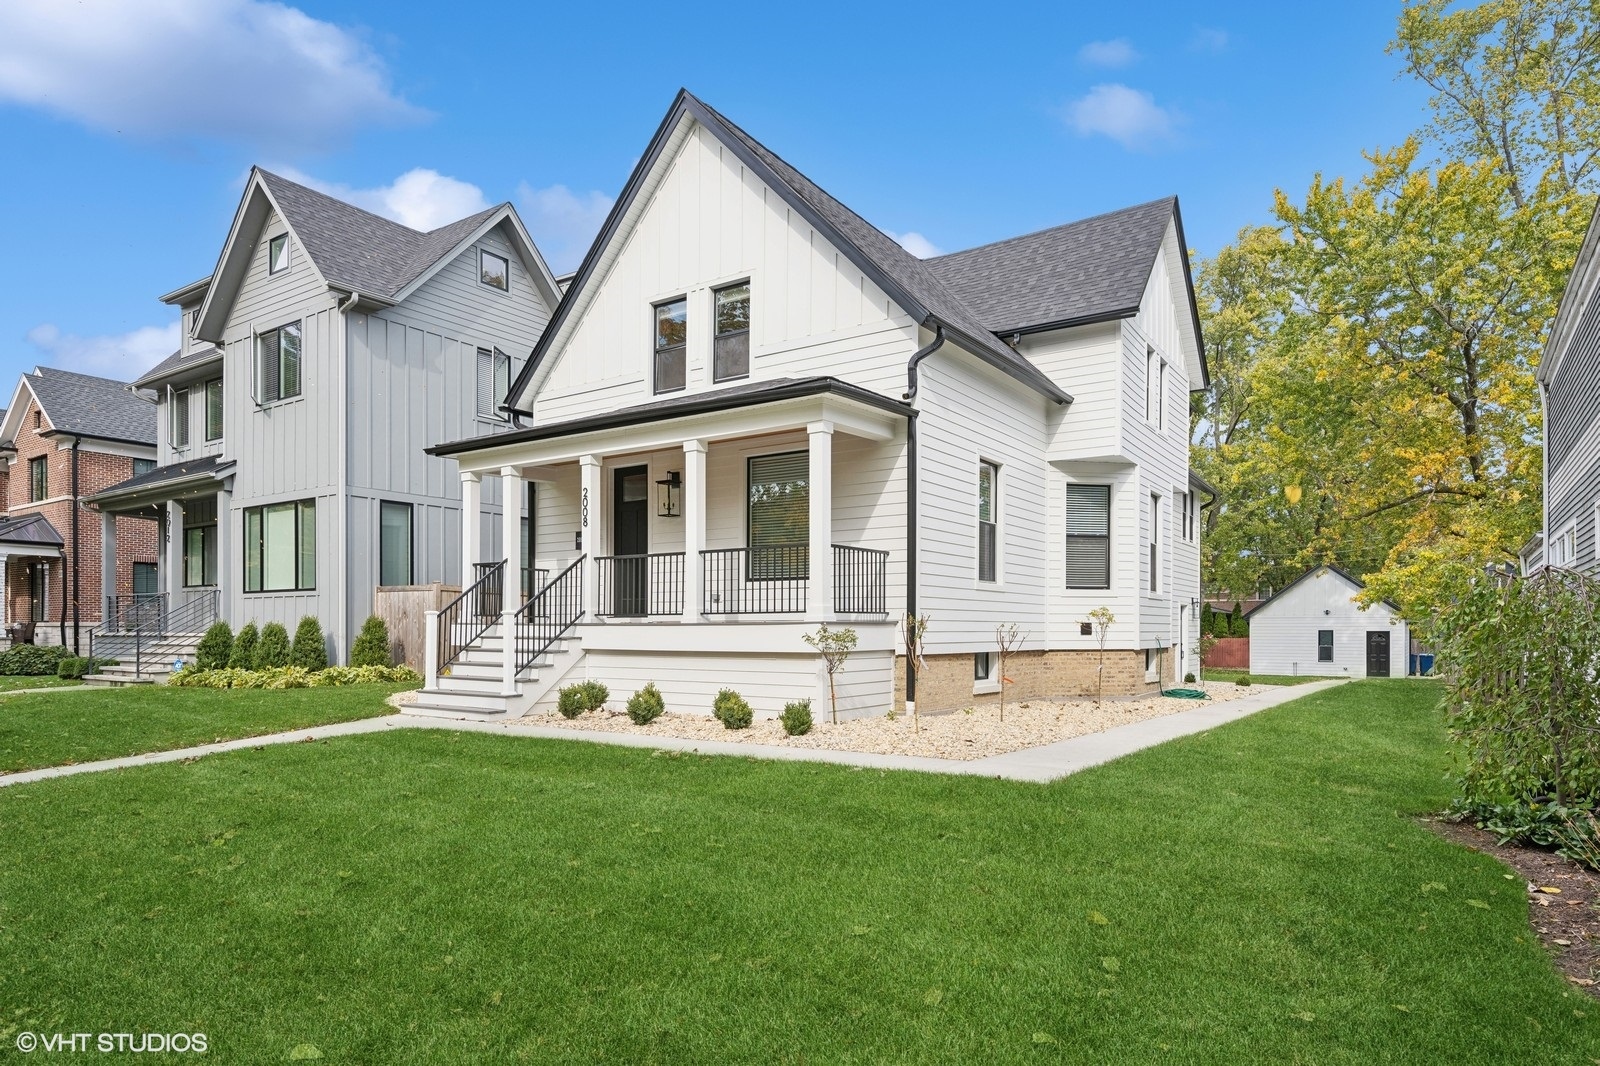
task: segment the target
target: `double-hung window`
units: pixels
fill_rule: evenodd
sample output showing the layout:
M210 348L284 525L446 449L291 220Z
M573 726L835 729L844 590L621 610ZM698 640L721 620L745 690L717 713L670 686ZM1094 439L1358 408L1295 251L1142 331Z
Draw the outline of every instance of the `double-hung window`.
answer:
M48 462L47 457L41 456L29 460L30 490L30 500L34 502L45 500L48 496Z
M314 500L303 500L246 509L244 513L244 586L246 592L314 590L316 579L316 509Z
M1577 555L1577 534L1576 525L1574 522L1558 533L1550 543L1549 558L1549 565L1557 567L1570 567L1575 564Z
M713 348L713 380L718 382L748 377L750 370L750 330L751 296L749 282L743 282L714 291L715 326Z
M257 402L264 405L301 395L301 366L302 335L300 322L293 322L259 334L257 338Z
M980 461L978 469L978 496L977 503L978 517L977 576L979 581L996 582L997 569L998 465L985 461Z
M220 440L223 436L223 379L214 379L205 383L205 437L208 442Z
M1065 556L1066 587L1070 589L1108 589L1110 585L1109 529L1110 525L1110 485L1070 484L1066 487Z
M384 501L380 503L379 531L380 563L379 585L387 586L410 585L413 581L413 509L411 504L398 502Z
M802 579L809 577L809 456L806 450L748 458L748 536L749 556L748 575L750 580Z
M654 306L654 359L653 370L654 392L661 393L683 390L686 382L687 298L680 298Z
M1330 663L1334 661L1334 630L1318 630L1318 651L1317 658L1318 662Z
M175 448L186 448L190 442L190 395L188 387L170 389L169 394L169 434L171 446Z
M1178 494L1177 499L1181 520L1182 537L1187 542L1193 542L1196 538L1197 522L1196 509L1196 494L1191 491Z
M1148 590L1152 593L1161 592L1161 497L1156 494L1150 494L1148 556L1149 575Z
M183 505L183 583L185 587L212 586L217 585L218 533L216 498L189 501Z
M500 404L507 399L510 388L510 357L497 348L491 349L478 348L477 353L476 398L476 412L478 417L504 420L507 416L499 410Z

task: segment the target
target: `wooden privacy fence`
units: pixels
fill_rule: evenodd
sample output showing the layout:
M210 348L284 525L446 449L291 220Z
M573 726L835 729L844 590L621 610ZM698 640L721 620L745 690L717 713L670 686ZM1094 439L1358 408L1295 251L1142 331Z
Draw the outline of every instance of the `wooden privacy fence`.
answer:
M405 664L419 671L423 670L426 647L426 612L439 610L460 595L461 587L435 582L426 585L379 586L374 589L374 614L383 619L388 627L393 662Z
M1218 639L1203 659L1203 667L1222 669L1243 669L1248 670L1250 657L1249 637L1229 637Z

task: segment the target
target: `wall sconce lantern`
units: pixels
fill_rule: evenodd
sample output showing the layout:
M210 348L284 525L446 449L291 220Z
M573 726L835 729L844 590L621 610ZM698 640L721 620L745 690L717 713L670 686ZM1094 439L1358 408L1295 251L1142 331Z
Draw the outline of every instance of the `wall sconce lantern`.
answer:
M677 471L670 471L666 478L657 481L658 491L658 516L670 518L680 516L682 482L681 473Z

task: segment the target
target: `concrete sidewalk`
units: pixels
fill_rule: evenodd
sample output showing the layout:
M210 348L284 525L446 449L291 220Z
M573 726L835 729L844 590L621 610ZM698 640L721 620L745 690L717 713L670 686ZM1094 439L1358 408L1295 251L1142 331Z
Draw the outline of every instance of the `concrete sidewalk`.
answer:
M399 728L436 729L597 743L630 747L760 759L818 762L878 769L944 773L1043 783L1176 738L1208 730L1345 682L1334 680L1286 687L1223 703L1199 703L1191 709L1047 745L974 760L957 760L728 742L523 725L513 723L400 714L155 753L0 775L0 787L78 774L198 758L212 754L278 744L387 731Z

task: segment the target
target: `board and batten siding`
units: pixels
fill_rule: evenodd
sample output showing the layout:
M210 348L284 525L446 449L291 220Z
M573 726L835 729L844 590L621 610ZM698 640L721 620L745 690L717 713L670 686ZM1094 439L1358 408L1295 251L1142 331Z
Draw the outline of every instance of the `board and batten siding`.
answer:
M1388 605L1380 603L1363 610L1353 599L1360 587L1333 571L1324 569L1301 580L1250 614L1250 673L1263 675L1367 677L1366 640L1367 631L1387 631L1390 635L1390 676L1405 677L1409 662L1409 629ZM1334 660L1330 663L1318 661L1318 631L1334 631Z

